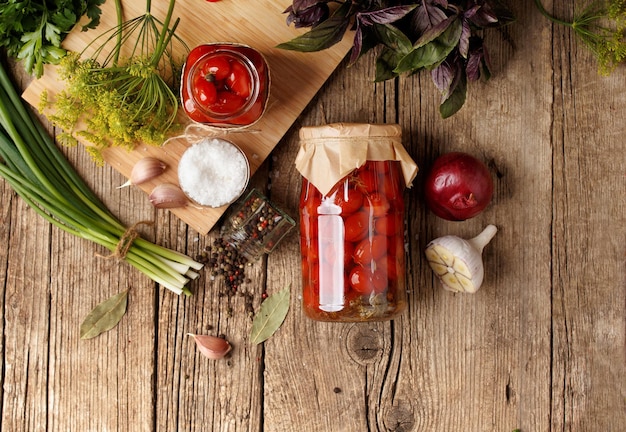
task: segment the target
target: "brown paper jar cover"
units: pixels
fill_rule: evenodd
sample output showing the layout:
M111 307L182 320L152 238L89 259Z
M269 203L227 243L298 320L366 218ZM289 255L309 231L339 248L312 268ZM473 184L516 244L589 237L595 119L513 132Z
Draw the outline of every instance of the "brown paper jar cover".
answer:
M298 171L325 196L337 182L368 161L398 160L401 164L403 176L407 187L410 187L418 171L418 167L407 152L402 143L402 128L396 124L333 123L327 125L303 127L299 131L300 148L295 161L295 165Z

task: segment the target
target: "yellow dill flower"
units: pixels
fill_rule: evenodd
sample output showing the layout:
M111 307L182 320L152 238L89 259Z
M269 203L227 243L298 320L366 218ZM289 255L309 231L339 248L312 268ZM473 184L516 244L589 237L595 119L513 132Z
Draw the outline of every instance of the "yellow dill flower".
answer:
M535 4L543 15L554 23L570 27L578 38L587 46L597 59L599 73L603 75L609 75L618 65L626 60L626 0L612 0L594 1L590 3L580 12L575 15L572 21L566 21L554 17L545 10L540 0L535 0Z

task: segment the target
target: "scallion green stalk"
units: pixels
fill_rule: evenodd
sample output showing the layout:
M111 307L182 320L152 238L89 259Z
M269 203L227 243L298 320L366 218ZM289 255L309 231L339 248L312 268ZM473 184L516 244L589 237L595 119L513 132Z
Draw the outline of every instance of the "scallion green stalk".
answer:
M184 254L155 244L139 237L135 238L122 256L114 255L128 231L121 222L109 211L105 205L89 188L60 151L51 137L19 96L4 67L0 63L0 175L30 207L53 225L71 234L88 240L108 249L114 256L127 262L159 284L178 294L182 293L191 294L186 284L195 277L203 265Z

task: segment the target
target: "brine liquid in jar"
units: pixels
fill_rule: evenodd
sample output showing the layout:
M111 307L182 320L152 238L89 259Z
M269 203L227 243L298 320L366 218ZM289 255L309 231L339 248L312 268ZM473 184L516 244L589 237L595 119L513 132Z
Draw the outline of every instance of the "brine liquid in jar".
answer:
M338 182L324 197L315 186L304 177L300 201L300 218L303 288L303 305L306 315L313 319L325 321L375 321L392 319L406 308L404 213L405 209L403 195L405 184L402 174L400 162L392 160L380 161L369 161Z

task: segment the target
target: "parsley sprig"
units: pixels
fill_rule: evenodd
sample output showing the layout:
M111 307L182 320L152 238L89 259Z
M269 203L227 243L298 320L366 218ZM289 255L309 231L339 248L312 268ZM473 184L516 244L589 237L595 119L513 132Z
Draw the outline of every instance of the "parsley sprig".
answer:
M38 78L42 76L44 64L57 64L67 51L61 47L61 43L82 17L87 16L90 20L81 27L83 31L95 28L100 22L101 11L100 7L105 0L8 0L0 2L0 45L6 48L9 55L22 60L26 72L34 75Z

